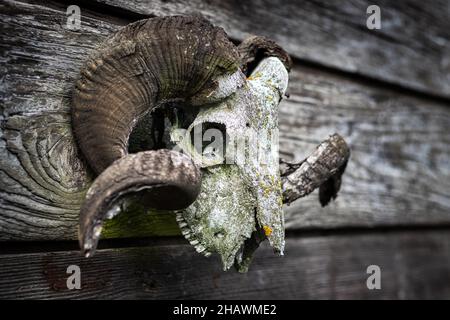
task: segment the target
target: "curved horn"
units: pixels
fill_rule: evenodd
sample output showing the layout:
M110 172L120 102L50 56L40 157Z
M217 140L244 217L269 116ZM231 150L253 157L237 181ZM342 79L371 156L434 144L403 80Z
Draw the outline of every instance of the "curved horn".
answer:
M158 209L183 209L196 199L200 186L200 171L189 158L168 150L146 151L131 155L127 154L129 137L138 120L154 109L169 102L205 101L200 96L215 96L211 94L218 85L218 80L237 71L239 66L238 52L221 28L214 27L207 21L198 17L173 16L139 21L126 26L105 42L83 67L74 92L72 114L74 134L83 154L94 171L100 175L94 182L81 209L79 237L82 248L87 256L94 251L100 234L102 221L117 201L130 192L146 193L145 197L149 204Z
M288 53L279 45L271 39L261 36L250 36L243 41L239 44L238 49L241 59L241 70L248 76L250 75L259 63L264 59L268 57L275 57L279 58L284 65L288 72L292 69L292 60Z

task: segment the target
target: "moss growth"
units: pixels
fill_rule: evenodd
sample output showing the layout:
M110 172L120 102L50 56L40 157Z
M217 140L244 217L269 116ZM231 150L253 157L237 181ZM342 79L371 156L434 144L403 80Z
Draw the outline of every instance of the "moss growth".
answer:
M133 204L123 212L111 219L104 222L104 226L102 234L102 238L115 238L138 237L161 236L177 236L181 234L175 219L175 212L165 211L147 210L138 204Z

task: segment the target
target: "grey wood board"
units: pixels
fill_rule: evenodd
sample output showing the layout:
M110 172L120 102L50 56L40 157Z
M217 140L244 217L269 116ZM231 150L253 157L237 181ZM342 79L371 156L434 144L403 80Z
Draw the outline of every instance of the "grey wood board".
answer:
M384 81L394 83L398 85L449 98L450 92L450 3L444 0L431 2L410 0L398 1L379 1L375 2L363 0L327 1L323 0L301 1L294 0L282 1L263 0L235 1L214 0L205 2L200 0L189 1L181 0L170 1L156 0L123 1L117 0L96 0L97 3L105 4L113 8L135 13L152 16L183 14L201 14L216 24L224 27L231 37L241 41L250 34L264 35L277 41L294 57L322 65ZM369 30L366 25L368 6L376 4L380 7L381 17L381 30Z
M298 201L286 209L286 225L288 229L316 228L333 228L353 226L373 227L387 225L430 224L448 223L450 219L450 146L449 142L450 110L445 103L416 97L333 73L297 64L290 76L290 97L280 104L281 155L286 158L300 160L307 156L319 142L335 131L343 135L351 145L352 155L338 200L325 208L320 208L315 194ZM0 169L0 240L27 240L76 239L79 208L91 179L79 155L70 131L70 96L79 68L90 52L108 35L118 28L117 24L91 17L84 17L81 31L65 30L65 11L34 4L6 1L1 4L1 64L4 74L1 84Z
M85 259L76 251L0 255L0 298L33 299L58 299L62 298L83 299L279 299L450 299L450 233L444 230L436 231L415 231L360 234L299 237L288 237L286 255L282 257L276 256L268 246L259 249L248 273L240 274L233 270L223 272L218 257L206 258L195 252L191 246L180 244L163 244L146 247L99 250L93 258ZM66 283L69 276L66 272L69 265L79 265L81 272L81 290L68 290ZM381 271L381 290L368 290L366 283L369 276L367 269L369 265L378 265Z

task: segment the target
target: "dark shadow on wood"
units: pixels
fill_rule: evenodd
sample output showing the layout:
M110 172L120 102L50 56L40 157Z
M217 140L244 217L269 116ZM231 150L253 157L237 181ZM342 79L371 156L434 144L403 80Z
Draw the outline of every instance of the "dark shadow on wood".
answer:
M93 258L86 259L76 251L5 255L0 255L0 298L91 299L352 299L449 299L450 293L450 232L432 230L420 232L395 232L384 234L364 234L351 236L341 235L325 237L288 238L285 257L278 257L269 246L263 245L257 253L248 273L240 274L233 270L226 272L221 271L221 264L217 256L206 258L198 254L190 245L157 245L149 247L110 249L99 250ZM69 265L78 265L81 270L81 290L68 290L66 284L68 276L66 270ZM366 285L369 265L378 265L381 270L381 290L369 290Z

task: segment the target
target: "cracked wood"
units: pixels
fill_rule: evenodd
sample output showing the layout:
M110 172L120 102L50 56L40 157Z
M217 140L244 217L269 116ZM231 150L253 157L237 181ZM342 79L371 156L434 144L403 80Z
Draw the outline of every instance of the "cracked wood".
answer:
M286 209L286 225L288 229L345 227L448 223L450 219L450 178L450 146L448 132L450 124L450 111L448 103L407 95L385 87L359 82L338 74L296 64L290 76L290 98L283 101L280 107L280 151L283 158L293 161L300 161L307 157L321 141L334 132L341 134L349 143L352 154L337 200L321 210L315 193L294 203ZM118 28L118 24L87 15L83 19L83 28L76 32L64 29L65 10L21 2L4 1L0 8L3 25L1 32L1 65L5 72L1 85L0 144L0 240L76 239L79 207L91 179L76 149L71 132L69 111L71 92L80 67L88 55L108 35ZM164 235L180 234L174 217L157 213L142 215L135 209L128 215L118 216L105 231L105 237Z

